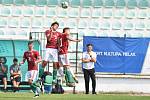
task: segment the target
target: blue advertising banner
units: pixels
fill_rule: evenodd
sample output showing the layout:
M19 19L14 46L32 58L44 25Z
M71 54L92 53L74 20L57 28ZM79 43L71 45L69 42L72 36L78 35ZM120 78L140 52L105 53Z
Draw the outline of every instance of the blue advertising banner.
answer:
M141 73L142 67L144 63L145 57L147 53L147 51L149 44L150 39L148 38L127 38L121 37L123 38L115 37L101 37L85 36L83 40L83 46L84 44L83 51L86 51L86 44L90 43L94 45L93 47L93 51L95 51L97 55L97 61L95 64L95 68L96 72L103 72L120 73Z

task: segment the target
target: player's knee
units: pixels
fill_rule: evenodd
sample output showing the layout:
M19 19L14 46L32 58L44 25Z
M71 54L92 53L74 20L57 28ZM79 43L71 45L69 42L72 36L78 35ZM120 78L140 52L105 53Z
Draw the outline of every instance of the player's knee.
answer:
M53 68L57 68L55 69L59 68L59 63L58 62L54 62L53 64Z
M42 64L42 66L44 69L47 64L47 61L43 61Z

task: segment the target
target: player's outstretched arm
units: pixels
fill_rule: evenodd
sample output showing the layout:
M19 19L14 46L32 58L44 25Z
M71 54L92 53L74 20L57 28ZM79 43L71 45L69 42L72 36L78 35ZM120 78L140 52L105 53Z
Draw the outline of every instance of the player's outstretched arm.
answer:
M82 39L74 39L70 37L67 37L67 38L69 41L78 42L82 41Z

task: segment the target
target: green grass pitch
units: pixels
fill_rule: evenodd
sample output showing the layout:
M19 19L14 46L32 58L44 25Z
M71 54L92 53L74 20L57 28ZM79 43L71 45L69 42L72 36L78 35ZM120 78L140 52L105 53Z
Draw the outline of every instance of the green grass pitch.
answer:
M1 92L0 95L0 100L36 100L34 99L41 100L150 100L150 96L138 96L126 94L100 94L96 95L88 94L90 95L80 94L41 94L40 97L36 98L33 98L34 94L32 93L6 93Z

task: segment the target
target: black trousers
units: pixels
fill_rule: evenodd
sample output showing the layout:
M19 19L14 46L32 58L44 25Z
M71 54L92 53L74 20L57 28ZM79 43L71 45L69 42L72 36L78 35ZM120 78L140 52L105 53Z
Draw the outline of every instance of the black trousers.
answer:
M95 91L96 85L95 73L95 69L94 68L92 69L83 69L84 74L85 84L86 93L88 94L89 92L89 83L91 77L92 83L92 93L96 92Z

